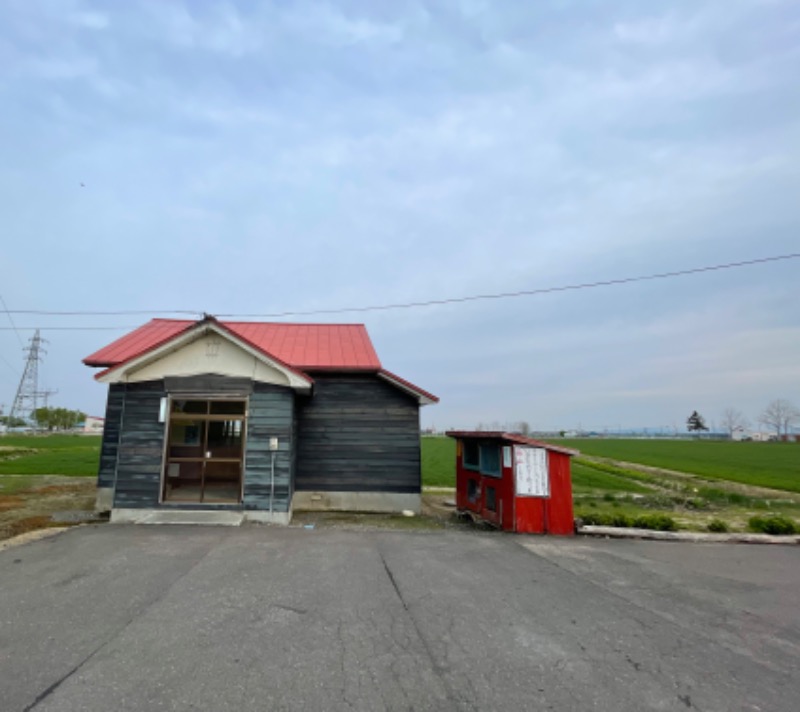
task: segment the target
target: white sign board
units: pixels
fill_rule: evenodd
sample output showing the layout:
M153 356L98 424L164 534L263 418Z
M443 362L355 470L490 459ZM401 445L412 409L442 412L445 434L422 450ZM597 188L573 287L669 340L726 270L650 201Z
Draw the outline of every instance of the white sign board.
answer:
M543 448L526 447L515 445L514 452L516 495L521 496L550 497L548 461L547 456L547 451Z

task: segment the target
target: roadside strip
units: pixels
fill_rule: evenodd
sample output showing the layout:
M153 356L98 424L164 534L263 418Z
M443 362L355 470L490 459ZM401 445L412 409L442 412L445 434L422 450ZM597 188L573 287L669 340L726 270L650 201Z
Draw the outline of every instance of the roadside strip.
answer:
M762 534L730 533L674 532L659 531L633 528L623 528L603 526L586 525L578 528L577 533L580 535L611 538L640 539L671 541L718 543L777 544L800 544L800 536L795 535L783 536L777 536Z

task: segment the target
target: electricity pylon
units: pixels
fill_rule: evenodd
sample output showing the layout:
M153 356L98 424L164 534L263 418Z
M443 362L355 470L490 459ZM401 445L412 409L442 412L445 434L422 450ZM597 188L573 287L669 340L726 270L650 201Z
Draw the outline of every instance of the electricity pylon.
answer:
M38 329L30 340L30 344L25 350L27 354L26 363L7 422L8 427L12 427L15 418L20 418L30 423L33 419L33 413L38 409L38 400L41 394L38 389L38 366L46 352L41 345L47 341L41 337Z

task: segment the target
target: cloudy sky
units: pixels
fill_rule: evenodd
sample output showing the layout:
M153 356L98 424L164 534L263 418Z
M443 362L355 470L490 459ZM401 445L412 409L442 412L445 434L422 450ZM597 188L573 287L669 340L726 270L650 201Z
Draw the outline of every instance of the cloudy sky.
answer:
M367 306L554 287L800 253L800 6L795 0L490 2L486 0L174 1L3 0L0 11L0 292L9 310L142 311L139 315L89 316L11 315L25 341L40 326L49 342L40 385L59 390L52 403L103 414L105 390L79 360L158 312L184 310L222 314L269 314ZM441 404L423 410L423 424L445 427L525 420L535 428L682 427L694 408L714 422L731 405L754 417L777 396L800 402L800 259L614 287L409 309L294 317L296 321L366 322L385 366L441 396ZM0 311L0 402L10 406L23 365L19 339Z

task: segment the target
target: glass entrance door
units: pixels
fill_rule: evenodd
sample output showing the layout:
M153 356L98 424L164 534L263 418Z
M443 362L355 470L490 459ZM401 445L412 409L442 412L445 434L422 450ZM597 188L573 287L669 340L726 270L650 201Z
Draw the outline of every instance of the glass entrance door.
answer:
M241 500L246 400L190 400L172 399L168 429L168 440L163 489L163 501L177 503L237 503Z

